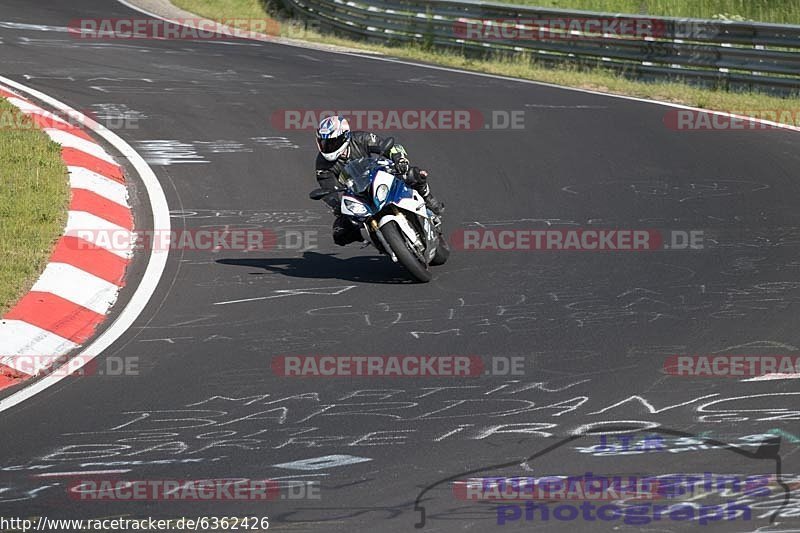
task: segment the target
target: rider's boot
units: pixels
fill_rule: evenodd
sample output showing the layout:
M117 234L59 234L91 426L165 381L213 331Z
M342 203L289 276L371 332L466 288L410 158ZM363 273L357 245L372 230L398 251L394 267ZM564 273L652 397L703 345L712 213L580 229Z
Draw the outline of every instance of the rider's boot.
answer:
M425 201L426 205L433 213L437 215L442 215L446 206L441 202L431 193L429 185L426 183L417 189L419 193Z
M360 227L356 224L347 216L340 214L336 216L336 217L333 223L333 239L336 244L340 246L344 246L353 242L364 240L360 231Z

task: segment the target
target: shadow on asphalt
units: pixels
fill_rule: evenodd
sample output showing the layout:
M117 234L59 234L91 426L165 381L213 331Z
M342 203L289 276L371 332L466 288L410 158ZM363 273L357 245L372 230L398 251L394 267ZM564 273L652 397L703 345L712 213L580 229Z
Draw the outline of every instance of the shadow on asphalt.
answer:
M259 268L267 271L292 277L322 279L337 279L354 282L384 284L409 284L414 282L406 272L399 266L392 263L389 258L377 256L361 256L342 259L333 254L327 254L308 251L303 253L303 257L222 259L215 261L219 264Z

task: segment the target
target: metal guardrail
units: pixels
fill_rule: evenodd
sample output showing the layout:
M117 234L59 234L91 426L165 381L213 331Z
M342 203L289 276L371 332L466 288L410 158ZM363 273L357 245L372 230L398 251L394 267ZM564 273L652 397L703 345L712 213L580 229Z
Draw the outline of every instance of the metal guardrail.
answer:
M567 64L615 69L627 76L643 79L681 79L727 89L756 89L787 93L800 93L800 26L745 22L689 19L616 14L522 6L467 0L281 0L296 17L314 21L324 29L374 42L391 43L419 42L431 47L455 49L471 55L518 55L545 64ZM608 31L615 28L628 28L622 31Z

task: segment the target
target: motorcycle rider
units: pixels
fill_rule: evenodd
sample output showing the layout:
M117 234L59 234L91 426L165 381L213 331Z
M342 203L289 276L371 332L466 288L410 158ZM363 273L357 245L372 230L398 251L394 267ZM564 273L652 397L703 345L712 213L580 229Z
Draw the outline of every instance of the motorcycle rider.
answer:
M336 186L341 184L340 176L345 165L351 160L366 157L372 154L378 154L384 139L373 133L361 131L351 131L348 120L342 116L325 117L320 123L316 133L317 143L319 152L316 159L316 178L321 188L332 191L322 199L333 208L336 217L333 224L333 240L338 245L343 246L356 241L363 241L359 226L348 217L341 213L339 196L335 191ZM432 195L427 181L428 173L416 167L411 167L405 150L402 145L395 144L388 154L404 182L420 194L431 211L438 215L442 214L445 206Z

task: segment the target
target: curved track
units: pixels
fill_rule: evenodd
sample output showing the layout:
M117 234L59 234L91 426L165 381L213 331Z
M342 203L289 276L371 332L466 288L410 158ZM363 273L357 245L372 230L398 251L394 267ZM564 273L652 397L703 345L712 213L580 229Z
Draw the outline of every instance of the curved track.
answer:
M653 474L682 472L775 473L774 449L762 449L761 459L728 449L691 449L668 439L672 452L593 457L577 449L599 444L599 436L582 436L519 468L496 467L521 461L590 423L648 425L742 443L741 437L782 430L782 472L797 473L798 381L693 380L664 376L664 358L675 353L796 353L798 349L798 137L790 131L677 133L663 126L668 107L600 95L266 43L143 41L81 42L58 30L74 19L140 17L120 4L103 0L48 1L4 0L0 27L1 73L84 110L126 105L138 127L117 132L149 159L165 190L176 229L229 226L319 231L319 249L303 252L173 252L158 290L140 319L105 355L139 359L139 376L71 378L0 416L6 436L0 443L0 510L3 515L64 517L269 515L273 528L297 531L409 531L420 518L413 505L421 489L474 469L502 475L606 473ZM448 205L448 228L578 226L703 230L705 250L640 253L455 253L429 285L405 284L403 272L369 250L335 248L329 238L330 214L306 197L313 186L314 137L308 132L277 132L269 122L274 110L339 108L525 110L525 130L400 133L413 158L432 169L435 189ZM276 478L320 481L320 500L266 502L74 502L65 490L75 477L39 474L118 469L124 479ZM399 354L524 356L525 376L485 376L473 379L291 379L274 376L269 363L276 354ZM425 493L429 531L484 531L496 523L492 508L455 500L447 482ZM274 466L332 454L369 459L310 471ZM772 498L739 531L766 526L782 498ZM167 144L197 154L166 166L162 151ZM502 529L566 528L565 522L535 523L519 521ZM694 529L697 523L669 521L657 525L663 531ZM615 527L578 520L568 526L580 531ZM289 140L276 148L262 138L278 136ZM706 525L708 530L731 531L729 523ZM783 517L779 527L788 531L794 519Z

